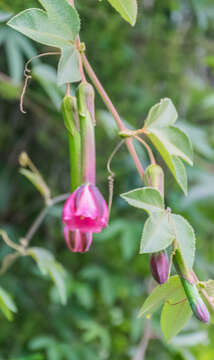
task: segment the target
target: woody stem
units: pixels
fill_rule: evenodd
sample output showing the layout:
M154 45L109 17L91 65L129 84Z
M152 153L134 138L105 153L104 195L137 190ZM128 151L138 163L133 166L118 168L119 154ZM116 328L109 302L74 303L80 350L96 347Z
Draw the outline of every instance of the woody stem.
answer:
M125 126L111 100L97 77L88 60L85 54L83 52L81 55L83 63L84 66L87 73L100 95L102 99L106 106L113 116L118 126L121 131L126 130ZM136 152L131 138L127 138L126 140L126 144L128 148L130 155L131 155L136 166L139 174L142 180L143 180L144 176L144 171L140 161Z

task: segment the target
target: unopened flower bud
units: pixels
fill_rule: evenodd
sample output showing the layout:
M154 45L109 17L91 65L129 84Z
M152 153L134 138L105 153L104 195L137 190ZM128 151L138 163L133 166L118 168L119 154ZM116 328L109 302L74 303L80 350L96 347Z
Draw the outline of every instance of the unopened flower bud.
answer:
M64 120L65 125L68 131L74 136L76 131L79 131L80 129L79 116L78 112L77 101L76 97L68 95L69 96L65 96L62 103L62 108Z
M160 284L162 284L166 282L168 278L169 274L169 260L166 251L160 251L160 252L152 254L150 260L150 264L151 272L155 280Z
M88 233L81 232L78 230L73 231L69 230L68 226L65 226L64 229L64 235L66 243L70 251L75 252L87 252L89 249L92 242L92 233L86 232Z
M26 167L28 164L28 160L29 160L28 156L26 152L21 152L21 154L19 156L19 162L22 167Z
M182 284L188 300L192 310L197 319L199 319L201 322L208 323L210 319L210 315L208 311L206 306L203 301L195 284L190 283L189 281L182 277L180 277L181 279Z
M98 189L95 185L89 184L84 184L79 187L70 195L65 204L63 209L62 218L63 223L66 224L69 229L73 231L75 230L79 230L82 232L93 232L97 233L107 226L108 218L108 208L106 202Z
M164 195L164 173L162 169L159 165L153 164L149 166L148 166L145 172L145 176L144 179L146 186L152 187L156 189L160 192L163 197Z
M83 82L79 85L78 90L78 101L79 111L81 116L86 117L88 112L90 115L93 123L95 126L96 121L95 120L95 107L94 102L95 94L93 86L87 82Z

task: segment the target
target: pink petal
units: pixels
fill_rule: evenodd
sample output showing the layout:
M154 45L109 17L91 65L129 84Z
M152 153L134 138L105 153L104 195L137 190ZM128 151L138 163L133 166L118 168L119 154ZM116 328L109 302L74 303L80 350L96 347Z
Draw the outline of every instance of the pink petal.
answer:
M96 219L97 215L98 217L98 212L96 204L92 195L90 191L89 192L89 187L90 186L86 185L76 206L75 216L79 216L88 217L92 219Z

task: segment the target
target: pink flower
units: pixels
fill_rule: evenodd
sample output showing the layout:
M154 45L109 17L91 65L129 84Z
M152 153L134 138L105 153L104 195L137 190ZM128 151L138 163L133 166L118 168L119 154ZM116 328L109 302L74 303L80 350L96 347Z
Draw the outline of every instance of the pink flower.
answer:
M87 252L89 249L92 242L92 233L85 233L81 232L78 230L73 231L69 230L68 226L65 226L64 229L64 235L68 248L73 252Z
M89 184L84 184L79 187L70 195L65 204L62 215L62 220L64 224L66 224L69 229L73 231L78 230L81 232L93 232L98 233L107 225L108 219L108 208L106 202L98 189L95 185Z

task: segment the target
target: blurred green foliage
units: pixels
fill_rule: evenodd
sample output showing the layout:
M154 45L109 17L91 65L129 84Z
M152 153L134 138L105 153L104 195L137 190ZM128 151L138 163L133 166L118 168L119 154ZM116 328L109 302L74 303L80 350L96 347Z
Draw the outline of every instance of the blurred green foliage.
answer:
M140 127L149 108L163 97L170 97L178 109L180 126L187 130L193 142L195 153L195 167L188 170L190 188L188 197L184 198L168 171L166 177L167 203L173 210L185 216L194 226L197 236L196 272L203 281L214 276L214 235L214 189L213 185L214 167L214 24L214 5L212 0L145 0L139 3L139 13L136 26L132 28L104 1L89 0L76 2L82 21L81 39L85 42L89 58L122 117L134 127ZM102 233L95 236L91 252L84 254L73 254L68 251L64 242L60 218L61 206L57 205L51 211L32 241L33 246L43 247L52 252L67 271L68 304L61 306L57 292L52 283L41 274L35 264L27 257L20 258L1 279L1 284L15 299L18 309L14 322L8 323L1 313L0 359L19 360L100 360L104 359L119 360L133 359L145 329L145 320L137 320L137 313L148 291L149 268L147 256L138 255L141 229L145 219L140 211L132 210L118 195L140 185L136 170L124 147L113 161L112 167L116 174L114 203L109 227ZM67 192L69 187L69 166L67 136L59 109L64 89L55 87L55 67L58 61L53 57L43 58L33 63L32 79L25 98L26 116L19 112L19 97L21 89L24 61L36 53L46 52L48 48L34 43L5 26L5 12L14 14L28 7L38 7L37 1L21 0L0 0L0 43L0 120L1 124L0 139L0 201L1 225L15 242L23 236L43 205L41 198L28 181L18 173L18 155L23 150L27 151L44 176L54 195ZM156 337L149 342L146 359L159 359L214 360L214 332L212 326L207 327L192 319L186 329L168 345L163 341L159 326L158 313L150 324ZM107 199L108 194L106 162L118 140L112 120L97 95L97 180ZM1 261L10 251L2 242L0 256ZM145 165L148 161L144 153L139 153Z

